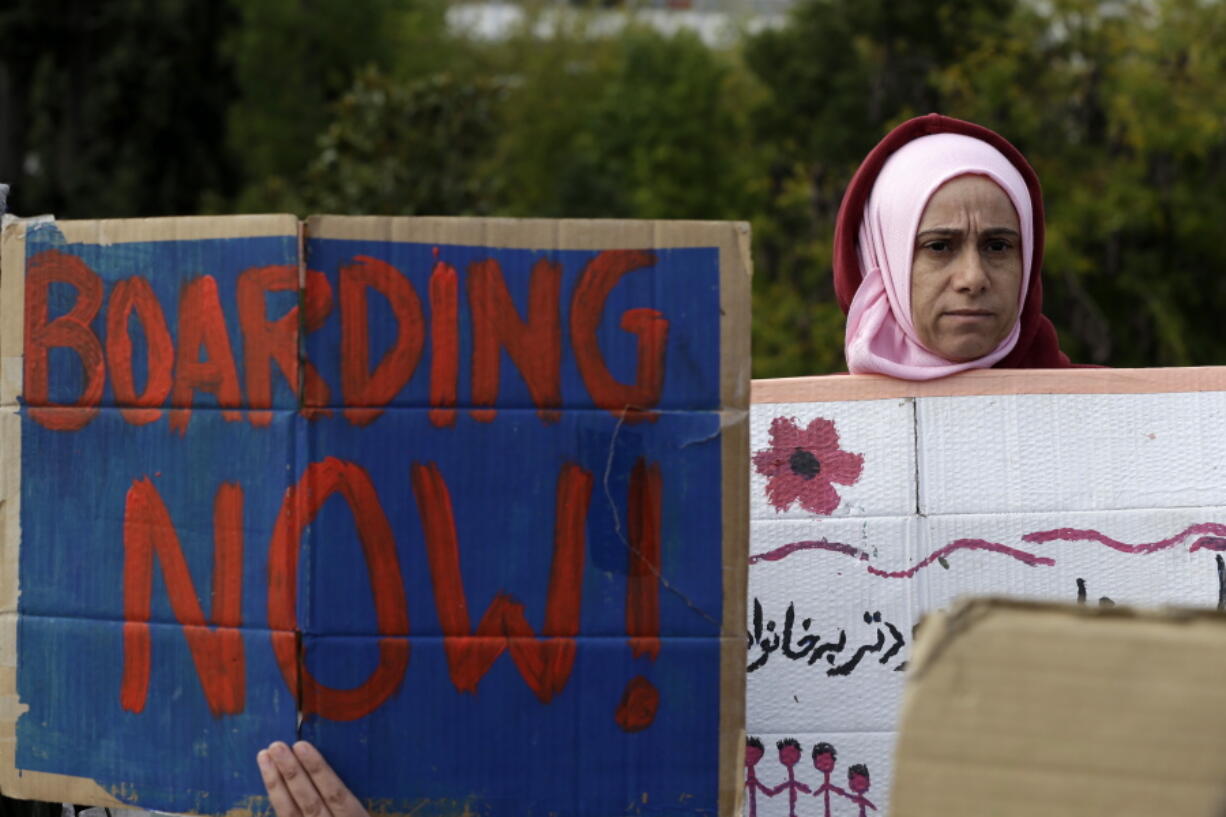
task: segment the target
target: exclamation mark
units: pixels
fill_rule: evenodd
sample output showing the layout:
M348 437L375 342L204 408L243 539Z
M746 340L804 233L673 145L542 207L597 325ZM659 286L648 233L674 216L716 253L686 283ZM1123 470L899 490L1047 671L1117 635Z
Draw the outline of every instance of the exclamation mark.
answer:
M646 656L655 661L660 650L659 622L660 550L662 478L658 464L648 465L645 459L640 457L631 471L628 502L629 553L626 600L626 629L633 658ZM639 674L628 682L616 711L615 720L622 729L629 732L642 731L653 722L659 706L659 693L653 682Z
M428 415L430 421L436 428L454 425L458 375L458 275L454 267L439 260L439 247L434 247L433 253L436 260L429 282L429 298L431 313L431 359L429 389L430 408Z

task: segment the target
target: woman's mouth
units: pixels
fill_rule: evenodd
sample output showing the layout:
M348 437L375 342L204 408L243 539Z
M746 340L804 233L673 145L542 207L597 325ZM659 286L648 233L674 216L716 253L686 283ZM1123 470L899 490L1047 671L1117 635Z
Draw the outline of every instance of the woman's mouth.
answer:
M972 309L961 309L957 310L949 310L943 313L944 316L959 319L981 319L994 317L994 313L988 310Z

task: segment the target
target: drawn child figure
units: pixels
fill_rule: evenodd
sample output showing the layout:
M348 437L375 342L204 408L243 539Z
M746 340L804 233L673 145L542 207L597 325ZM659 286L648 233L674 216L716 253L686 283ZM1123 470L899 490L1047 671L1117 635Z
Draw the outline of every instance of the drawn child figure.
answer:
M866 764L855 764L848 769L848 777L849 787L854 794L850 796L851 800L860 806L859 817L866 817L866 807L876 811L876 807L865 795L870 787L870 777Z
M745 785L748 792L749 806L748 813L749 817L757 817L756 806L756 795L759 790L767 796L773 796L773 791L757 778L755 767L764 755L764 747L761 741L755 737L748 737L746 745L745 765L746 769L746 780Z
M797 792L811 793L809 787L795 779L795 766L798 762L802 754L801 747L798 741L792 738L787 738L777 742L779 760L786 768L788 772L788 779L777 786L769 792L770 796L780 793L785 789L789 789L789 817L797 817L796 812Z
M823 796L824 810L824 817L832 817L830 795L832 791L844 797L851 799L851 794L829 781L835 767L837 755L835 748L829 743L820 742L813 747L812 757L814 766L823 776L823 783L812 791L813 796Z

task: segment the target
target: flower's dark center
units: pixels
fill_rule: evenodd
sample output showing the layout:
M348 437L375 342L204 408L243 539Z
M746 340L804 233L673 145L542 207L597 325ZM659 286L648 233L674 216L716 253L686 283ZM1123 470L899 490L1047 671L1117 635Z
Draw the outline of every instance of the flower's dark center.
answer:
M803 448L797 447L789 458L789 464L791 471L806 480L810 480L821 472L821 463L814 454Z

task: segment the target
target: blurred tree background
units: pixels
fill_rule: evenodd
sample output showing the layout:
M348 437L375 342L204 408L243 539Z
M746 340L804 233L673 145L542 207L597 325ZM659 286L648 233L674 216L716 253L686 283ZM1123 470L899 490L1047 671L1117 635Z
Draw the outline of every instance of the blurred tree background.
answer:
M626 25L608 26L608 15L552 5L527 10L500 38L479 38L450 25L443 0L107 0L8 0L0 10L0 179L13 185L10 210L82 218L263 211L749 220L755 229L754 376L764 378L841 370L842 317L833 299L830 269L832 220L855 165L891 126L914 115L936 111L982 123L1003 133L1029 157L1043 180L1048 211L1046 307L1073 359L1125 367L1226 363L1226 335L1217 324L1226 298L1226 148L1226 3L1209 0L956 0L799 0L783 22L712 45L688 30L669 34L626 13Z

